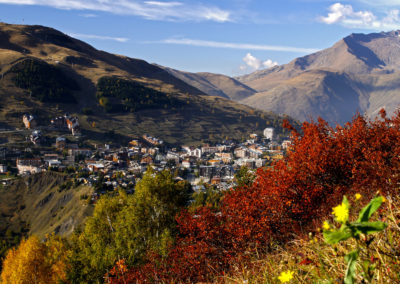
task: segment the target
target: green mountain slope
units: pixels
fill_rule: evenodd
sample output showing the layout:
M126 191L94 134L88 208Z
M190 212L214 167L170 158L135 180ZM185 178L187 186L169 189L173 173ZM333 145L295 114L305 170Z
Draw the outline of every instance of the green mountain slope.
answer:
M91 187L84 186L65 188L62 185L68 180L68 176L64 174L52 172L45 172L16 180L14 183L0 190L0 212L2 217L0 224L0 234L4 235L7 230L15 234L34 234L43 237L48 233L55 232L61 235L69 235L78 227L83 223L87 216L91 215L93 207L81 198L91 194L93 190Z

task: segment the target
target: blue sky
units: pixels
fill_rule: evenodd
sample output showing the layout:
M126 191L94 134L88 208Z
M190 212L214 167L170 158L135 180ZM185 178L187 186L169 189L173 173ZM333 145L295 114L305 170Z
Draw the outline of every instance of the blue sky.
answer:
M288 62L295 58L330 46L350 33L358 32L367 33L400 29L400 0L362 0L341 2L326 0L220 0L216 1L148 0L0 0L0 21L18 24L38 24L52 27L89 43L99 49L136 58L182 70L194 72L213 72L234 76Z

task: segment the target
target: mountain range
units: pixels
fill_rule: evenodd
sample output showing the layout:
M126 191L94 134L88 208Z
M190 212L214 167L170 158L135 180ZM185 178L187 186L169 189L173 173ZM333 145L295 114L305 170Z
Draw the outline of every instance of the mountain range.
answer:
M83 42L54 29L42 26L15 25L0 23L0 129L14 129L22 126L22 115L26 113L35 114L40 126L47 126L52 118L68 113L78 117L85 140L101 141L114 140L120 143L144 134L155 136L169 143L178 144L206 141L221 141L227 138L242 139L255 130L260 132L267 126L275 127L278 134L283 132L281 125L284 118L273 113L255 109L236 102L255 93L252 89L232 78L220 75L197 74L190 85L177 76L171 75L172 71L144 61L101 51ZM201 86L192 82L201 80L205 82ZM218 90L216 86L225 85L224 91ZM207 83L207 88L201 87Z
M352 34L342 39L331 47L309 55L295 59L289 63L238 77L221 79L221 75L216 75L200 73L193 74L189 73L167 70L178 78L210 95L218 95L230 98L244 104L266 111L272 111L279 114L286 114L301 121L322 117L333 125L337 123L342 124L350 120L358 112L374 118L382 107L390 114L394 114L400 103L400 42L399 31L393 31L370 34ZM232 86L240 86L240 95L230 95ZM213 87L208 87L211 82Z

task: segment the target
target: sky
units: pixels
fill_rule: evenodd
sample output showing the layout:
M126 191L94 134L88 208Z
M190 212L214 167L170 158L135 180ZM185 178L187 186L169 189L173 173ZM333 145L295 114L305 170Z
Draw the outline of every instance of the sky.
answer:
M19 0L0 0L0 21L15 24L32 24L49 26L88 43L98 49L139 59L184 71L195 72L210 72L236 76L286 63L300 56L306 55L331 46L340 39L352 33L369 33L400 29L400 0L365 0L347 1L313 0L220 0L216 1L172 0Z

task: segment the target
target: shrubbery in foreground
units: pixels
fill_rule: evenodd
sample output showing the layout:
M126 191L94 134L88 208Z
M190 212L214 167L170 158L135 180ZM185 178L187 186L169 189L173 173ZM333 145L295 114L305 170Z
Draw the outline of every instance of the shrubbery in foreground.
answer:
M366 198L372 198L378 189L382 195L397 195L400 173L400 116L396 115L391 119L387 118L385 112L381 110L381 118L370 122L358 114L351 123L333 128L321 119L316 123L303 123L301 134L293 130L292 150L284 160L277 162L272 169L259 168L255 181L251 186L232 189L222 199L220 209L200 208L194 213L183 212L177 217L179 233L175 244L166 257L159 257L155 254L149 254L147 261L143 266L133 268L128 272L112 279L116 283L126 281L178 281L186 282L213 281L219 276L232 270L239 263L249 263L256 253L268 253L277 244L283 245L296 237L301 238L320 227L323 219L331 213L331 208L341 200L344 194L352 195L359 192Z
M342 224L336 227L334 218L330 217L320 230L303 237L291 241L284 246L276 246L266 255L255 257L247 264L235 263L228 275L215 278L215 282L224 283L287 283L278 278L285 272L292 271L292 278L288 283L398 283L400 278L400 230L399 226L400 220L400 198L387 198L372 216L370 221L384 224L385 230L374 234L360 234L359 238L355 237L333 244L328 244L322 233L329 231L333 233L339 231ZM362 213L373 212L370 206L364 206L369 210L363 210L362 206L367 201L365 197L357 198L359 194L350 197L349 217L348 224L357 224ZM384 200L381 196L371 202L376 204Z

